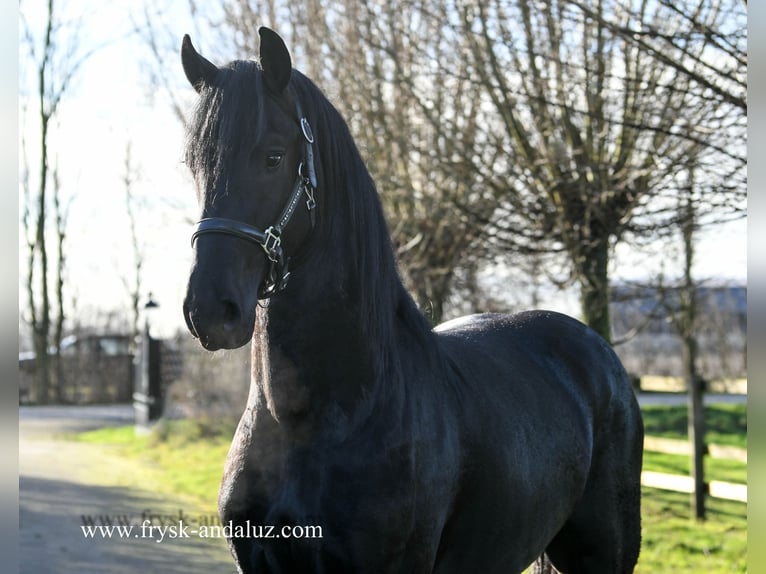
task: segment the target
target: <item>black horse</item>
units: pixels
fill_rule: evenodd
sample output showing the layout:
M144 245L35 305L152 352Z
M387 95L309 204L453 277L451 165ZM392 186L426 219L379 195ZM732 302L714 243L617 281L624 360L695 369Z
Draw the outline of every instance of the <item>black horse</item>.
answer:
M474 315L431 328L401 283L376 189L341 116L308 78L292 69L290 56L279 35L261 28L260 63L238 60L221 69L197 54L187 35L182 44L182 67L201 98L188 125L186 161L195 178L202 217L193 234L195 256L183 310L189 329L206 349L236 348L252 340L253 369L250 393L226 463L218 504L223 524L233 526L230 546L240 570L247 573L519 573L545 551L558 571L575 573L632 573L640 548L640 475L643 431L640 413L624 369L608 344L583 324L555 312Z

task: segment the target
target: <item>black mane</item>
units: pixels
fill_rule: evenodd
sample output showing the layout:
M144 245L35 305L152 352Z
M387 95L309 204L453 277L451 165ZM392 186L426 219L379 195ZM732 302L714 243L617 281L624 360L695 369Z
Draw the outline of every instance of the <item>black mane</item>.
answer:
M320 265L344 265L349 279L349 300L358 302L362 330L380 356L387 360L391 349L396 348L395 325L397 321L423 346L435 352L429 324L405 289L400 278L388 229L377 189L343 118L315 84L300 72L293 70L290 88L301 104L315 132L320 165L323 172L318 193L321 210L318 219L319 243L324 244L319 257L328 257ZM336 256L343 254L340 262Z

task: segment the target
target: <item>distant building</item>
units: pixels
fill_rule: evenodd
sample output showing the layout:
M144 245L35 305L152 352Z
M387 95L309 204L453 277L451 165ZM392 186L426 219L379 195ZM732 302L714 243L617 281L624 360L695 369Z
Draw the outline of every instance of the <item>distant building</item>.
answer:
M652 375L680 377L683 373L681 354L681 341L669 317L679 306L678 290L666 289L663 296L657 288L626 286L613 287L611 309L612 335L616 350L631 375L637 376ZM732 379L746 376L747 332L747 286L703 286L697 290L697 313L699 329L697 336L699 348L698 368L702 377L708 380L719 379Z

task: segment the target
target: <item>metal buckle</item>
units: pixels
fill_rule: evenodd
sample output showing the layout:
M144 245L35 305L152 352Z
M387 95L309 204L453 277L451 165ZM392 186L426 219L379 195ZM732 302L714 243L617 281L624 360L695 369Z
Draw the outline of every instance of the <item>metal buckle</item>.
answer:
M304 183L304 190L307 196L306 205L308 210L310 211L317 207L316 201L314 195L313 189L307 179Z
M306 204L308 210L311 211L316 208L316 201L312 194L307 193L308 197Z
M265 239L263 244L263 248L267 254L268 258L275 263L279 261L279 254L278 252L281 246L281 241L280 232L272 227L270 227L265 230Z

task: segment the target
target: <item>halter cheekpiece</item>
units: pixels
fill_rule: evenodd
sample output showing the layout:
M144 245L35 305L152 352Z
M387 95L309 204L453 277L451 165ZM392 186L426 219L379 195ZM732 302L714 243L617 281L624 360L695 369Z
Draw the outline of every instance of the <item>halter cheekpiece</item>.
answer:
M314 196L317 186L317 181L314 160L314 136L310 125L296 98L296 110L304 142L302 159L299 163L297 176L291 193L276 223L263 230L240 221L224 218L204 218L195 225L191 240L192 248L198 236L213 233L225 234L256 243L263 249L269 261L269 270L266 278L259 288L258 298L267 298L283 290L287 285L290 274L289 267L290 258L285 256L282 246L282 232L292 217L301 198L305 193L306 199L305 203L309 213L312 230L315 225L317 204Z

